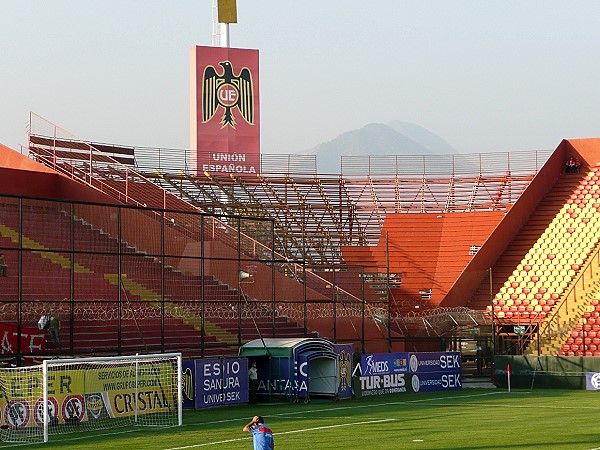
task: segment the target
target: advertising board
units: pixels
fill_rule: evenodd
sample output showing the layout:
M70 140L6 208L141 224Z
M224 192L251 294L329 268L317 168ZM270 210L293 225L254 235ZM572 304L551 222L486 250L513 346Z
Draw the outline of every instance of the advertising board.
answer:
M148 413L169 412L175 408L176 395L176 380L166 381L177 376L171 364L157 363L151 367L138 370L131 366L120 366L86 370L76 368L48 374L48 402L47 406L52 424L79 423L110 418L121 418ZM43 377L41 372L15 372L4 375L3 389L0 389L0 408L9 428L20 428L41 425L43 418L42 388Z
M600 390L600 373L596 372L586 372L586 390L593 390L595 391Z
M230 359L205 359L196 361L195 376L195 402L196 408L202 408L248 402L249 397L248 386L248 360L245 358L234 358Z
M21 327L20 352L25 353L42 352L46 350L46 331L31 327ZM18 330L16 324L4 323L0 323L0 334L1 338L0 345L0 354L10 354L19 353L17 343L18 345Z
M423 392L462 389L461 372L461 359L460 352L437 352L407 353L397 353L362 355L361 359L360 374L355 381L355 388L357 396L369 396L410 392Z

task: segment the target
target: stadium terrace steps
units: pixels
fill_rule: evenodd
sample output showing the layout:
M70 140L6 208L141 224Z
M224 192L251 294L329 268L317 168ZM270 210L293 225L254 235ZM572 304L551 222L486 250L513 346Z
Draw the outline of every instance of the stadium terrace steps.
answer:
M131 167L119 164L117 160L111 160L109 156L91 150L89 164L85 161L75 161L54 157L51 161L40 158L45 163L92 188L100 191L123 203L174 211L200 212L195 206L165 190L138 173ZM183 254L189 244L198 244L200 240L212 243L209 251L218 254L208 271L230 283L238 283L223 276L219 271L222 267L217 258L226 259L241 248L242 252L252 257L260 256L264 246L258 241L244 234L238 247L239 234L236 230L213 218L201 237L198 231L198 223L192 216L177 212L170 213L168 218L149 210L132 212L136 227L147 226L158 233L165 218L170 219L164 229L166 252L173 254ZM285 300L298 300L306 290L296 279L276 273L277 281L290 298ZM76 215L98 225L102 221L108 222L104 228L108 230L115 227L113 223L92 207L86 209L85 205L76 211ZM159 253L158 244L134 233L123 239L136 244L150 253ZM240 299L236 292L223 292L221 296L215 291L214 299L226 302ZM152 285L144 284L146 277L137 277L131 270L122 270L131 278L150 289L157 290L157 284ZM258 262L259 269L271 270L269 266ZM56 148L46 149L47 153L52 153ZM311 295L318 294L309 290ZM180 238L178 243L175 238Z
M71 226L77 252L109 252L109 255L100 253L77 253L74 267L75 287L74 297L79 308L85 308L86 301L117 301L120 287L127 292L126 298L136 305L148 304L158 308L162 299L158 292L165 286L166 324L173 322L176 326L168 328L166 334L176 350L179 337L182 345L190 345L197 354L200 343L202 291L207 300L204 311L209 317L217 302L238 302L238 292L208 275L202 277L185 274L168 266L163 267L158 259L139 253L124 242L121 247L123 276L119 279L118 274L113 272L117 266L118 241L81 220L70 221L62 211L39 207L27 208L27 220L23 227L23 238L14 230L19 229L18 214L11 214L14 204L7 210L0 210L0 242L5 247L16 247L21 239L24 246L33 250L23 252L22 277L22 298L27 301L54 301L71 297L71 252L50 251L51 248L71 248ZM84 353L108 351L116 349L117 329L115 324L112 332L105 332L76 320L74 330L77 342L75 351ZM213 354L231 353L238 343L237 326L222 326L210 320L204 319L205 343ZM10 276L1 280L4 289L0 290L0 300L14 301L18 295L18 253L14 251L5 251ZM276 318L278 337L304 336L303 328L285 318ZM136 333L122 333L124 352L144 348ZM242 340L247 341L256 337L256 328L249 318L242 321ZM160 330L160 321L148 325L156 329L145 344L151 343L156 349L156 330ZM272 322L256 321L263 333L272 334ZM195 332L189 339L179 333L190 326ZM31 315L41 314L44 306L28 308ZM48 229L58 230L56 233L47 233ZM79 327L91 328L83 332ZM220 311L214 310L217 318ZM65 335L63 341L70 338Z
M564 205L566 201L579 184L584 174L562 174L551 190L537 206L531 215L526 225L522 228L499 258L492 268L492 290L494 294L498 292L508 278L545 230L548 225ZM490 294L489 277L485 278L475 292L467 305L471 310L485 310L490 304Z
M578 323L571 331L560 348L559 356L600 356L600 303L598 298L594 298L581 316Z
M526 353L533 354L541 351L545 354L558 354L569 330L577 326L583 314L595 312L589 306L597 297L600 286L600 251L598 247L598 230L600 226L600 167L595 167L590 171L577 177L570 176L564 178L577 178L580 182L573 190L547 227L497 293L493 303L494 314L501 324L539 323L541 328L539 342L526 349ZM589 350L587 343L582 349L579 342L565 351L572 352L577 356L592 356L595 350Z
M540 354L557 354L560 356L600 356L600 318L600 308L598 304L597 293L593 299L586 304L570 309L569 316L565 318L561 317L551 335L551 339L545 341L539 345L539 350ZM538 353L537 343L533 342L524 354L534 355Z
M571 295L563 300L567 310L562 314L556 314L547 330L543 330L541 344L532 341L524 353L529 355L544 354L557 354L561 356L600 356L600 349L597 342L593 342L600 325L600 320L596 323L600 310L598 298L600 297L600 276L589 280L585 288L578 289L577 295ZM572 338L582 337L582 340ZM595 267L596 272L600 267ZM597 325L591 330L592 325Z

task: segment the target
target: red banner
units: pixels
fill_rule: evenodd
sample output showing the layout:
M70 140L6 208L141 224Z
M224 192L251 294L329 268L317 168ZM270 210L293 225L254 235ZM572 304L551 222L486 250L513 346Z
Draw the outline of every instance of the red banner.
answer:
M47 331L36 328L29 328L21 327L21 353L32 353L45 351L46 347L46 343L45 339ZM6 323L0 323L0 335L1 339L0 354L12 354L17 353L17 325Z
M191 51L191 143L195 158L192 162L192 171L197 174L249 176L254 176L259 172L260 164L259 71L259 59L258 50L197 46Z

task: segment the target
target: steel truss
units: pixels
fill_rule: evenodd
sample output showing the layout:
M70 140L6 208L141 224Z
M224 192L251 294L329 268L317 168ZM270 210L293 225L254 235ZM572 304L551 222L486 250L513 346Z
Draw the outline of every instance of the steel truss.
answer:
M389 178L320 178L315 175L259 175L255 177L239 177L193 176L187 173L162 173L156 171L145 175L164 188L208 212L268 218L276 221L276 249L291 258L302 259L313 264L329 264L342 262L341 245L373 245L379 240L386 215L392 213L445 213L459 211L490 210L505 210L515 202L533 178L534 173L512 175L509 171L501 175L456 176L435 178L403 179L396 176Z

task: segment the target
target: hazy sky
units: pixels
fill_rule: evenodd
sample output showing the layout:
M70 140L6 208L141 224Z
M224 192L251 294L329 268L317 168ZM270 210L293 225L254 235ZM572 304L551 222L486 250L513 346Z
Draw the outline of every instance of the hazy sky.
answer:
M238 24L231 25L231 46L260 49L262 152L292 154L372 122L406 121L418 124L441 136L461 153L555 148L562 138L600 137L600 1L508 0L438 1L416 0L238 0ZM25 127L31 110L83 139L128 145L179 148L189 148L189 49L195 45L212 45L212 0L1 0L0 5L0 142L16 149L27 141Z

